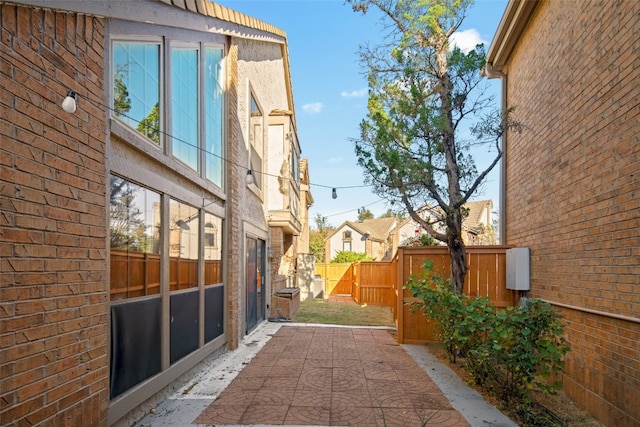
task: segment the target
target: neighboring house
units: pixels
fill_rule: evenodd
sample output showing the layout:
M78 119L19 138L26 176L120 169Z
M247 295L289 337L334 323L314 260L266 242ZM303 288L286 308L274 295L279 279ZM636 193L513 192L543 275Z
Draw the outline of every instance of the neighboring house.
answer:
M487 71L490 76L502 78L504 107L515 107L514 117L524 125L522 133L509 132L504 139L501 214L504 242L509 246L528 247L530 251L530 291L526 295L543 299L555 306L566 320L566 336L571 346L562 377L564 392L606 426L640 426L640 231L640 58L638 51L640 20L640 2L633 0L568 2L561 0L528 1L510 0L488 53Z
M389 217L387 218L371 219L360 222L356 222L346 221L334 230L325 240L325 258L328 262L335 257L338 252L343 251L349 251L363 253L376 261L390 261L394 253L393 240L393 230L395 229L397 221L395 217Z
M292 274L300 243L295 243L309 221L300 222L301 200L305 207L313 199L300 183L300 146L297 136L285 33L273 26L204 0L155 0L88 2L26 0L0 4L1 37L0 110L0 267L1 359L0 418L2 426L29 424L101 426L115 423L132 424L138 406L209 355L236 348L244 335L266 318L277 273ZM69 89L77 93L77 109L71 114L59 108Z
M492 220L492 214L493 204L492 200L470 201L462 207L467 211L463 221L463 229L462 238L466 245L495 244L495 235L491 232ZM395 235L394 243L396 248L411 239L415 238L421 234L429 234L410 217L408 217L398 225ZM446 228L442 221L443 215L441 209L435 208L424 207L417 211L422 217L434 223L434 227L437 231L446 232ZM436 241L436 243L445 245L446 243Z

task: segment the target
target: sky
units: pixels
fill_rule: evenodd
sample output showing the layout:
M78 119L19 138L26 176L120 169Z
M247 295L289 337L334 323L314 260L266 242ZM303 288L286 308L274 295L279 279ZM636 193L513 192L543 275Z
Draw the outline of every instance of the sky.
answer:
M356 161L353 139L359 137L359 124L367 116L367 82L364 68L359 64L357 53L360 45L376 45L380 40L382 28L375 13L357 14L342 0L217 0L219 4L269 23L285 31L287 37L297 130L303 157L308 159L312 194L314 203L310 210L310 227L315 227L314 219L318 213L326 218L329 225L338 227L345 221L357 221L358 209L365 208L371 211L376 218L391 208L397 208L375 194L364 184L364 173ZM465 43L484 42L487 51L507 4L508 0L476 0L459 30L460 48ZM499 164L488 177L481 193L474 196L474 200L493 199L494 211L499 210ZM483 160L487 161L486 149L481 152L472 153L479 170L483 170ZM498 104L500 99L500 81L495 78L489 82ZM331 197L332 187L337 187L337 199Z

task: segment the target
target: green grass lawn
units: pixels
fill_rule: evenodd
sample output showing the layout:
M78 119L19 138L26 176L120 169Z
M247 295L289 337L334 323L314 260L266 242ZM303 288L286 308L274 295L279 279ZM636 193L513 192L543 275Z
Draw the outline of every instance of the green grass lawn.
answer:
M335 302L331 302L321 299L317 299L312 301L302 301L298 310L293 317L293 322L308 323L331 324L358 326L386 326L395 327L391 310L389 307L378 306L360 305L353 303Z

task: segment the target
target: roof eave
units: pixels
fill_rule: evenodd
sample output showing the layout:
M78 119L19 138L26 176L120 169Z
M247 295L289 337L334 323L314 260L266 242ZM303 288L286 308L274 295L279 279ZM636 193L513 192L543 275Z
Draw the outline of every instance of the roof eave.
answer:
M492 42L487 53L486 66L487 73L491 76L492 73L501 73L505 65L509 59L514 48L535 9L539 4L541 0L510 0L506 8Z

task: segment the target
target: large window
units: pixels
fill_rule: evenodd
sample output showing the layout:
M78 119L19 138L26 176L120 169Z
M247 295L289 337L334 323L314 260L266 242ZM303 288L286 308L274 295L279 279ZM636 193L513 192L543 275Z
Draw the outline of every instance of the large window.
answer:
M169 217L169 246L170 268L170 290L172 291L198 287L197 268L200 253L198 240L199 228L199 212L196 208L172 199L170 202Z
M223 49L205 44L182 44L178 41L171 41L172 47L168 59L171 71L169 76L164 77L161 71L166 65L161 54L163 46L160 42L113 41L113 115L150 139L154 144L161 146L166 139L170 141L171 152L165 153L172 155L205 178L222 188L223 184L223 134L223 104ZM163 130L163 124L169 116L168 130ZM163 94L161 88L171 88Z
M173 48L172 53L172 128L173 155L194 170L198 171L198 106L199 102L198 79L198 50L193 48Z
M115 176L110 177L110 245L111 249L110 258L110 292L112 301L155 294L160 293L160 258L159 254L160 244L160 194Z
M159 145L161 141L161 127L162 107L160 103L160 44L152 42L114 42L113 47L114 101L114 114L126 123Z

